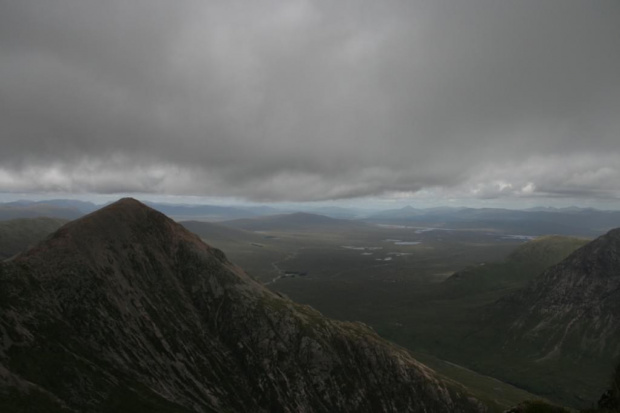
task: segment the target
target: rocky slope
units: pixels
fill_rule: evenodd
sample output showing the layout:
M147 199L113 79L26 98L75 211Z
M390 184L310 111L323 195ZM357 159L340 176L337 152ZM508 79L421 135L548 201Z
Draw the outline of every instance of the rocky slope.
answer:
M620 229L616 229L599 238L580 249L533 281L528 287L502 304L508 306L516 305L525 308L511 325L509 340L513 340L519 337L525 340L542 341L538 351L542 360L559 356L563 352L574 352L577 358L596 358L608 355L620 356Z
M135 412L228 412L232 411L275 412L475 412L485 410L479 403L468 397L458 385L441 379L402 350L379 338L366 325L331 321L309 307L298 305L263 288L225 258L224 253L201 242L197 237L163 215L134 200L127 198L64 226L38 246L0 266L0 411Z
M469 338L469 343L477 342L482 351L494 355L479 367L486 371L491 368L499 376L523 386L530 386L537 392L548 393L575 406L587 406L593 404L606 387L614 366L620 357L620 229L615 229L580 248L556 265L551 267L533 279L526 288L497 302L488 309L489 316L484 327ZM497 366L497 359L503 360L503 366Z

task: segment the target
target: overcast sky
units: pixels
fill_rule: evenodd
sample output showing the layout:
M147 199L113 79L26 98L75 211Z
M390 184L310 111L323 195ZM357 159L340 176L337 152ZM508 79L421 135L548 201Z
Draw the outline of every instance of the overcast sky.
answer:
M497 202L553 203L559 200L610 203L620 200L620 0L554 0L302 1L38 0L0 0L0 192L6 193L191 195L240 199L254 202L377 199Z

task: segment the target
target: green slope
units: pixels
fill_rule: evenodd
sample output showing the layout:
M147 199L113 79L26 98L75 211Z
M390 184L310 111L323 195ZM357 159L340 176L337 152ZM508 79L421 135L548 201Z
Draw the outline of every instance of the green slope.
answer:
M531 241L520 246L503 262L487 264L468 268L455 274L442 283L421 288L412 296L409 305L398 310L403 316L399 319L400 327L386 323L376 329L380 334L412 350L416 354L427 354L446 361L451 361L461 366L477 369L477 361L490 355L481 354L475 344L463 339L478 328L486 306L524 286L533 278L550 266L563 260L573 251L585 244L587 240L578 238L559 236L547 236ZM478 396L484 395L501 406L508 407L530 397L531 393L515 391L498 384L498 391L494 394L493 387L489 385L488 377L468 372L461 368L448 368L450 365L430 363L444 374L456 380L464 381ZM493 376L493 372L486 370L485 375ZM494 361L500 364L504 361L499 359ZM532 392L533 388L523 389ZM501 377L506 382L507 376Z
M485 294L491 291L497 291L499 296L503 295L507 290L521 288L534 277L547 268L558 263L574 251L587 243L588 239L555 235L550 235L537 238L524 244L516 249L504 262L492 263L469 268L456 273L445 282L437 293L444 297L474 294L478 295Z
M477 370L513 383L571 407L588 407L594 404L605 387L619 353L620 331L617 320L620 314L620 280L618 276L620 265L620 230L615 230L589 243L533 279L526 287L495 302L479 313L479 321L470 324L469 331L460 342L461 350L452 347L450 356Z
M0 260L8 258L24 250L40 241L67 222L66 220L53 218L42 218L32 218L16 219L5 221L0 221Z

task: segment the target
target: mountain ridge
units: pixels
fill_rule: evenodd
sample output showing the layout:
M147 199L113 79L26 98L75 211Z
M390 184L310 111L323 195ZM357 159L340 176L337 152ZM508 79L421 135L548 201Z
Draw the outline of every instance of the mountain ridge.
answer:
M296 304L267 290L226 259L224 254L160 213L134 200L125 199L67 224L33 248L0 266L0 344L0 406L13 408L35 392L56 411L123 411L201 412L220 411L433 411L476 412L486 410L480 403L470 398L460 385L442 379L403 350L383 340L362 324L331 321L309 307Z
M608 378L604 371L610 372L620 357L620 227L605 234L577 249L560 262L550 267L534 278L523 288L488 306L485 319L479 329L466 338L467 345L487 354L496 355L474 367L529 388L540 394L548 393L573 406L585 406L596 401L606 388ZM506 361L502 367L497 364L497 358ZM546 379L547 372L552 372L553 380Z

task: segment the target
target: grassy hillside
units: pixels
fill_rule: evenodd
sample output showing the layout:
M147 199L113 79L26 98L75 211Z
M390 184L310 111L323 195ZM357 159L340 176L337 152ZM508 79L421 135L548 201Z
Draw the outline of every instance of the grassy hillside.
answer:
M471 325L469 335L461 340L461 349L453 348L450 356L457 360L468 361L470 367L530 389L571 407L587 407L593 404L606 387L611 370L618 357L620 338L617 318L620 313L619 287L620 249L620 230L615 230L589 243L576 251L560 263L547 269L524 288L490 305L479 317L480 321Z
M377 317L375 327L380 334L418 353L429 354L437 358L477 370L479 358L492 358L492 354L482 354L463 338L476 329L487 305L524 286L534 277L550 266L559 262L588 241L569 237L554 236L541 238L521 245L502 262L473 266L452 276L442 283L422 286L412 293L409 302L391 311L391 323L387 312ZM514 400L520 395L508 390L497 391L489 386L486 375L494 376L494 371L485 370L485 375L478 376L465 372L463 368L452 368L439 364L439 368L453 379L465 381L471 388L505 406L507 400ZM562 381L562 377L555 377L553 371L544 379L551 383ZM531 392L540 391L540 387L533 386L524 390ZM554 398L555 392L551 389L544 396ZM510 382L510 375L502 375L502 380ZM498 365L505 360L493 360ZM532 382L537 382L536 378L532 377Z
M586 244L588 239L555 235L537 238L522 245L509 255L505 261L497 263L492 263L471 267L458 272L446 280L443 286L439 289L439 293L445 297L476 294L485 294L490 291L497 291L499 297L509 290L522 287L535 276L547 268L561 261L578 248Z
M47 218L24 218L5 221L0 221L0 259L6 259L24 250L40 241L68 221L63 219Z

